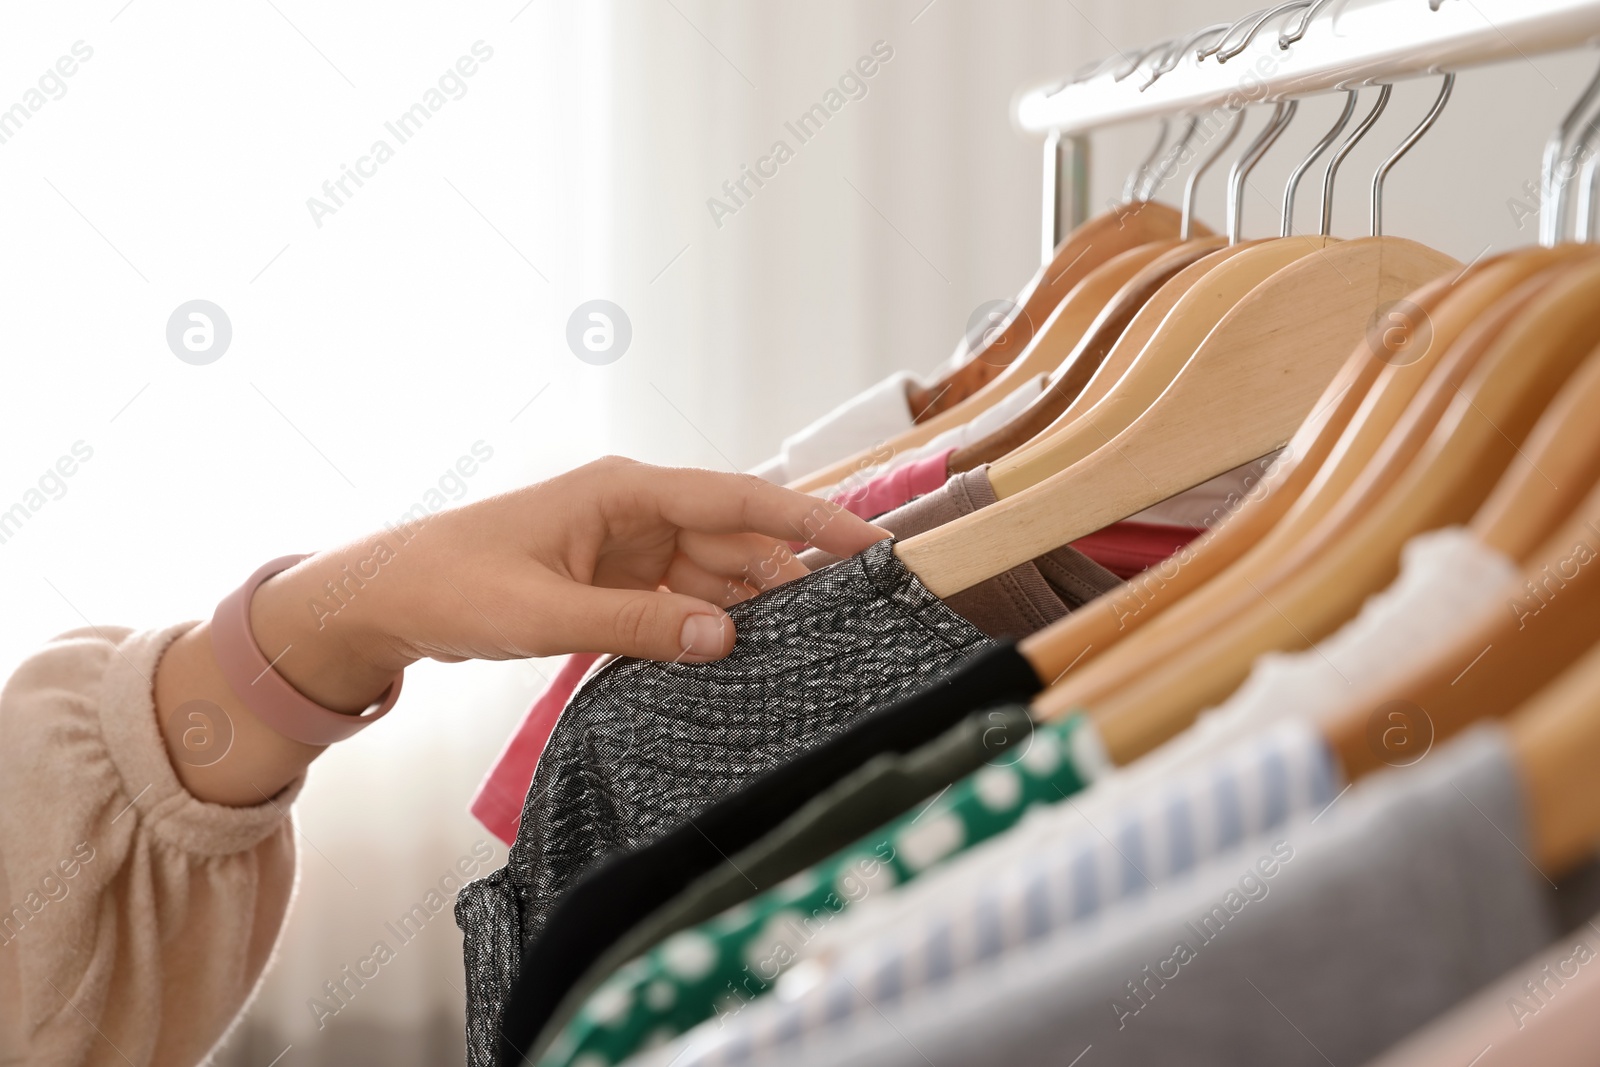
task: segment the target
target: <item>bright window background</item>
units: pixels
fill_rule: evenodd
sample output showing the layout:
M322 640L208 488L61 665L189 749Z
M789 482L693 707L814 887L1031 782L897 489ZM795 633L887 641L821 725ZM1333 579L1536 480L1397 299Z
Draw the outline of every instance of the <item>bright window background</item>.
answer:
M52 634L85 624L151 627L201 615L262 560L355 537L403 514L480 440L495 454L459 491L461 503L531 482L607 452L728 469L758 462L785 433L894 368L928 369L947 354L977 304L1014 293L1038 262L1038 146L1009 127L1012 93L1100 56L1244 12L1235 1L906 0L902 3L516 0L460 6L96 0L76 5L9 5L0 22L0 108L11 106L80 39L94 55L0 150L5 249L0 255L0 512L14 504L80 439L94 456L0 548L0 666L5 672ZM420 664L395 715L318 763L297 810L303 845L300 893L274 969L220 1063L433 1065L460 1061L460 938L446 913L321 1029L306 1004L486 834L464 812L473 788L551 664ZM1465 75L1442 121L1389 181L1389 231L1428 241L1463 259L1533 239L1510 205L1537 174L1540 141L1588 75L1589 59L1566 55ZM779 173L718 226L705 202L761 155L878 40L895 56ZM1369 171L1426 109L1433 83L1403 84L1370 141L1347 162L1337 216L1341 233L1360 233ZM567 314L596 296L620 303L633 321L633 347L609 367L580 363L564 344ZM232 348L210 367L181 364L165 346L167 316L195 297L219 303L233 323ZM1338 109L1315 101L1253 176L1246 223L1266 234L1282 177ZM481 39L494 56L403 146L384 130ZM318 228L305 205L382 136L396 153ZM1103 201L1152 136L1140 125L1095 139L1094 201ZM1205 213L1220 224L1220 181L1211 179ZM1302 227L1316 198L1301 196Z

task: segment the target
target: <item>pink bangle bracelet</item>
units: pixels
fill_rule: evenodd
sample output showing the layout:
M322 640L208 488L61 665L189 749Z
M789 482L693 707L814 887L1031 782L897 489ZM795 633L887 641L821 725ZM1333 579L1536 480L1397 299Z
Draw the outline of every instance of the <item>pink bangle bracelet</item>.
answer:
M377 703L359 715L336 712L309 700L280 675L258 646L250 624L250 607L256 589L271 577L309 557L304 554L279 557L261 566L246 582L220 602L213 616L210 637L215 657L231 690L264 723L285 736L309 745L324 746L349 737L381 718L393 707L400 693L403 676L396 678Z

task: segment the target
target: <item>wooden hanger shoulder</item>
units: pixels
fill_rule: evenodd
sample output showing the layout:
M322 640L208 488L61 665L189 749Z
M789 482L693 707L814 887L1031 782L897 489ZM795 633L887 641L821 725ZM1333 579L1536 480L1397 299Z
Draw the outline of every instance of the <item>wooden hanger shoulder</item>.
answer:
M1414 534L1464 520L1478 507L1552 398L1600 339L1600 320L1591 313L1600 292L1600 264L1574 267L1547 287L1537 276L1521 288L1541 287L1533 301L1525 300L1521 289L1504 299L1517 313L1493 332L1481 361L1464 382L1418 458L1389 492L1340 538L1336 538L1249 611L1230 619L1201 643L1157 667L1127 691L1100 705L1107 748L1130 759L1187 726L1200 709L1220 701L1243 681L1256 657L1268 650L1298 648L1319 640L1355 614L1364 598L1393 579L1401 546Z
M898 557L937 595L948 596L1285 445L1362 337L1375 305L1397 298L1460 264L1415 242L1385 238L1346 242L1299 259L1262 283L1220 321L1189 366L1140 418L1090 458L988 508L896 545ZM1305 301L1309 281L1319 299ZM1343 284L1329 286L1328 274Z
M1131 636L1158 620L1155 630L1180 642L1187 640L1175 626L1162 625L1169 610L1179 616L1179 625L1211 626L1220 592L1238 587L1281 538L1296 538L1295 525L1285 516L1303 513L1303 497L1314 484L1327 486L1323 469L1388 366L1369 355L1363 343L1341 369L1277 461L1272 472L1227 521L1168 560L1021 642L1019 649L1042 678L1056 682L1040 698L1038 710L1052 716L1080 706L1090 706L1144 670L1143 644ZM1473 279L1441 278L1412 295L1417 308L1431 316L1450 298L1459 295ZM1437 336L1444 344L1450 321L1441 317ZM1468 275L1486 269L1486 263L1468 267ZM1102 666L1089 666L1115 647ZM1127 638L1133 654L1119 646ZM1204 587L1205 595L1188 599Z
M1486 545L1515 559L1524 559L1546 540L1600 478L1600 419L1593 416L1600 411L1600 358L1592 358L1564 389L1495 490L1474 517L1471 528Z
M1600 837L1600 776L1594 772L1600 756L1600 646L1596 647L1518 713L1512 725L1512 750L1523 788L1535 862L1545 871L1558 876L1589 860Z
M1181 227L1181 212L1159 201L1140 201L1116 207L1083 223L1067 236L1019 294L1020 313L1011 322L959 356L960 364L928 386L912 390L911 407L929 417L949 409L978 391L1024 351L1035 329L1044 321L1082 276L1082 271L1103 261L1105 248L1125 249L1140 244L1178 238Z
M1113 230L1103 235L1065 270L1064 275L1074 281L1068 293L1041 323L1030 324L1027 345L1021 355L995 367L995 373L974 394L930 417L919 417L917 424L887 443L887 451L896 455L927 443L942 432L965 424L1006 397L1015 388L1037 374L1051 371L1070 351L1104 305L1137 270L1176 240L1170 237L1148 242L1146 229L1132 226L1125 230ZM790 486L804 492L822 491L863 470L862 455L854 456L797 481ZM883 446L873 450L882 461Z
M1222 238L1210 238L1178 244L1153 257L1108 300L1071 352L1050 375L1046 387L1025 409L988 436L971 443L951 456L949 465L951 472L963 472L990 462L1026 443L1051 424L1097 372L1104 358L1146 304L1176 274L1215 248Z
M1192 243L1201 246L1202 257L1187 266L1150 296L1120 336L1093 376L1058 419L1056 426L1064 425L1099 401L1121 379L1179 299L1214 267L1259 242L1250 241L1230 246L1220 237Z
M1005 499L1085 459L1133 423L1174 382L1222 319L1243 303L1253 289L1281 269L1310 254L1322 251L1323 238L1264 241L1216 264L1182 294L1120 380L1094 406L1023 453L999 459L991 466L990 477L998 498Z
M1484 346L1456 348L1454 343L1483 319L1485 309L1543 270L1572 257L1539 248L1482 261L1464 271L1438 279L1407 297L1401 306L1415 328L1408 338L1367 338L1358 349L1359 362L1377 376L1336 442L1332 442L1310 481L1278 524L1225 572L1207 585L1203 598L1176 605L1136 638L1040 699L1043 713L1094 705L1126 689L1148 673L1148 664L1162 662L1201 642L1215 629L1217 616L1245 610L1272 591L1275 577L1301 567L1360 514L1360 508L1346 509L1340 522L1329 524L1327 516L1359 480L1369 501L1391 486L1417 454L1455 392L1434 382L1435 403L1414 410L1410 405L1448 351L1455 367L1449 380L1459 384ZM1373 459L1382 448L1381 479ZM1402 435L1394 432L1404 418L1409 429Z

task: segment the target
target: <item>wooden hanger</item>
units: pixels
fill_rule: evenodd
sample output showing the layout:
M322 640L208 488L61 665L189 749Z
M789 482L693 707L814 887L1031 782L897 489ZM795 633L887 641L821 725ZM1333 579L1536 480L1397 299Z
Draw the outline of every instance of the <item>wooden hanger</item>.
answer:
M1591 859L1600 836L1600 778L1595 769L1600 762L1600 646L1596 647L1519 711L1511 725L1511 747L1524 791L1534 859L1544 871L1560 876Z
M1470 528L1485 545L1520 561L1538 548L1600 479L1600 417L1600 359L1592 358L1563 390L1495 490L1474 517Z
M1102 599L1105 607L1076 612L1022 643L1022 650L1045 679L1057 679L1070 663L1081 666L1041 699L1041 708L1052 711L1095 704L1133 684L1155 664L1179 654L1214 628L1216 619L1254 606L1284 561L1319 537L1339 536L1338 529L1317 532L1323 520L1359 478L1372 493L1391 484L1415 456L1452 394L1440 394L1425 424L1413 412L1414 430L1403 441L1391 434L1445 353L1494 303L1543 270L1584 254L1572 245L1555 250L1532 249L1479 261L1460 273L1436 281L1407 297L1414 332L1399 339L1410 351L1384 348L1392 336L1387 330L1370 335L1357 346L1350 363L1366 371L1356 392L1342 395L1340 418L1309 446L1298 433L1287 454L1302 458L1285 500L1275 491L1230 520L1224 531L1250 517L1245 533L1210 536L1183 552L1180 567L1158 566L1153 576L1134 579L1132 596L1119 592ZM1385 478L1374 481L1374 458L1382 448ZM1203 584L1204 595L1185 599Z
M1354 614L1364 597L1393 579L1400 548L1415 533L1464 520L1480 505L1546 406L1600 339L1600 318L1591 313L1600 292L1600 264L1588 262L1568 268L1552 283L1538 276L1500 303L1517 309L1514 316L1492 315L1482 328L1493 336L1477 369L1458 387L1446 382L1456 395L1418 460L1376 505L1366 505L1358 491L1340 505L1362 515L1345 536L1332 540L1251 611L1228 620L1197 646L1155 668L1132 689L1102 704L1102 734L1109 750L1128 758L1147 750L1188 725L1201 708L1220 701L1245 679L1257 654L1274 649L1300 648L1323 637ZM1521 296L1529 288L1541 290L1530 302ZM1344 518L1336 512L1329 525L1336 525ZM1471 334L1456 347L1477 341Z
M1049 263L1042 266L1019 294L1020 312L1001 329L972 348L964 337L957 358L961 363L925 387L914 387L907 393L911 410L918 413L919 422L947 410L976 393L1023 352L1035 332L1087 270L1104 261L1105 255L1094 254L1098 244L1103 252L1109 242L1120 245L1119 251L1138 244L1177 238L1182 216L1168 205L1148 200L1128 203L1085 222L1060 242Z
M1180 553L1176 566L1161 565L1022 641L1018 647L1042 679L1057 682L1068 669L1087 663L1186 598L1265 543L1269 536L1295 538L1294 524L1279 525L1314 483L1327 482L1322 471L1358 411L1365 410L1368 393L1391 367L1370 355L1364 340L1333 381L1262 483L1228 520ZM1423 314L1441 315L1444 298L1470 291L1475 280L1469 276L1493 265L1488 260L1467 268L1465 280L1438 279L1411 297Z
M1568 516L1522 564L1520 584L1505 591L1506 611L1491 614L1457 635L1435 655L1415 664L1386 692L1351 704L1325 717L1320 727L1348 776L1357 777L1406 758L1403 746L1443 741L1484 716L1501 713L1527 699L1600 640L1600 546L1600 485L1596 485ZM1568 401L1592 390L1600 369L1600 351L1595 350L1539 423L1541 435L1583 438L1591 435L1592 410ZM1399 745L1391 746L1383 730L1371 731L1371 723L1392 713L1406 729L1395 735Z
M1177 379L1134 423L1086 460L973 514L896 545L897 556L939 597L953 594L1285 445L1361 337L1376 307L1460 266L1451 258L1420 244L1395 238L1368 238L1336 244L1295 261L1267 279L1224 315Z
M1173 238L1145 241L1146 230L1131 228L1126 232L1103 236L1069 271L1076 283L1035 332L1025 351L976 392L951 408L925 419L887 443L890 454L899 454L927 443L940 433L964 424L1005 398L1012 390L1037 374L1051 372L1066 357L1109 300L1138 270L1172 243ZM790 484L802 492L820 492L859 472L873 461L862 457L876 453L879 463L884 459L882 446L842 461Z
M1168 284L1187 267L1225 246L1223 237L1211 237L1182 243L1154 258L1113 296L1078 343L1073 353L1061 362L1044 391L1029 406L991 434L959 450L950 457L949 468L952 473L964 472L1000 457L1026 443L1056 420L1081 394L1087 384L1097 378L1108 354L1121 344L1132 324L1143 316L1148 303L1166 289Z
M1259 242L1245 241L1233 246L1222 244L1196 262L1187 266L1149 297L1139 312L1124 330L1087 383L1050 424L1041 428L1032 437L1040 437L1071 421L1093 406L1120 380L1144 348L1178 300L1217 265ZM1028 443L1019 439L1014 447L987 456L980 462L992 462ZM1222 242L1223 238L1212 238L1211 242Z
M1096 276L1096 271L1121 254L1150 243L1175 241L1183 221L1170 207L1150 200L1136 209L1126 206L1125 226L1119 226L1116 212L1099 215L1077 228L1061 247L1065 252L1070 245L1075 255L1050 283L1068 291L1052 308L1029 320L1026 345L1018 357L1006 356L1006 361L976 392L935 414L926 414L908 394L907 401L917 416L917 424L884 444L791 482L789 487L807 494L826 489L881 460L884 447L894 455L925 445L946 430L963 425L1005 398L1017 386L1041 371L1053 371L1055 366L1040 366L1028 356L1051 322L1058 322L1062 307L1075 304L1061 329L1081 321L1084 329L1126 279L1116 271Z
M994 461L988 474L997 496L1003 501L1086 458L1137 420L1202 350L1206 339L1225 317L1244 303L1254 289L1284 267L1323 249L1324 238L1264 241L1221 262L1181 296L1124 375L1094 407L1021 452ZM1326 383L1326 379L1315 384L1319 391ZM1347 344L1339 360L1349 353Z

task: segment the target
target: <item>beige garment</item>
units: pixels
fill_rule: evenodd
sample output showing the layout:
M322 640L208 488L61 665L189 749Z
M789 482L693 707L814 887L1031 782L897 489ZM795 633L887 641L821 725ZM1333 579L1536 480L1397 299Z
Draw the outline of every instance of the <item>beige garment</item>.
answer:
M1534 956L1371 1063L1369 1067L1587 1067L1600 1061L1600 915Z
M261 806L233 808L203 803L185 791L172 768L156 720L151 687L158 660L171 641L195 624L187 623L161 631L77 630L60 636L19 666L0 696L0 1064L189 1067L202 1061L242 1011L270 960L295 887L296 847L287 811L303 778Z

